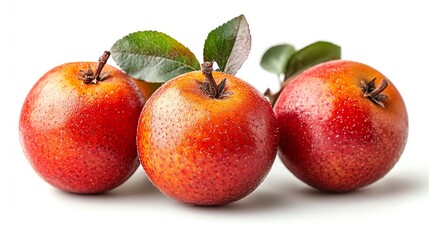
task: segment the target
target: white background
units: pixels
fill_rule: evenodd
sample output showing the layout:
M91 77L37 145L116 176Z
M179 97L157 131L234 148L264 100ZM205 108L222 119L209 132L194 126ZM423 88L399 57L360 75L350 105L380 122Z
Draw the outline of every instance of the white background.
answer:
M425 1L302 1L222 1L110 1L25 1L16 0L0 2L1 45L0 58L1 150L0 239L157 239L161 238L196 239L264 238L295 239L307 238L354 239L396 238L411 239L428 239L429 192L428 131L428 96L429 40L428 36L429 10ZM243 12L251 26L252 48L249 58L237 75L263 91L268 86L276 86L276 76L266 72L259 66L260 57L267 48L275 44L288 42L299 48L318 40L326 40L341 45L343 58L369 64L389 77L401 92L408 108L410 129L408 144L400 161L388 175L371 186L349 194L334 195L317 192L295 179L277 159L270 174L259 188L245 199L223 207L194 207L181 204L162 195L150 184L141 168L123 185L107 194L91 196L68 194L55 189L39 178L22 154L18 136L18 119L21 107L26 95L32 86L46 71L62 63L74 61L96 61L104 49L108 50L115 41L129 33L141 30L157 30L168 34L190 48L201 62L204 40L210 30Z

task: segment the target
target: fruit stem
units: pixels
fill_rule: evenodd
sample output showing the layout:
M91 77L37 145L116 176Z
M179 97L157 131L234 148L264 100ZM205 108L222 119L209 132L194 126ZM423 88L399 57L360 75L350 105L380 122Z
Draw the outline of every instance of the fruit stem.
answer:
M101 57L100 55L95 73L93 71L89 65L87 71L81 70L79 70L79 74L80 74L77 78L83 81L83 83L88 84L97 84L98 81L102 81L106 79L106 78L110 73L111 72L106 72L102 73L102 71L110 55L110 51L104 51L104 52Z
M373 90L371 92L367 93L364 94L365 97L370 97L372 98L384 91L388 85L387 81L384 78L381 83ZM374 78L373 82L375 80Z
M217 84L214 78L212 73L213 71L213 63L211 62L205 62L201 64L201 71L204 77L204 82L201 82L197 80L196 81L199 85L201 90L208 96L215 99L223 99L233 94L232 92L226 92L226 78L222 80L219 84Z
M367 83L364 81L361 82L361 88L364 93L364 95L363 96L369 99L376 104L384 108L384 102L387 97L388 96L381 93L387 88L388 84L387 80L385 79L384 78L376 88L375 83L376 77L369 82Z
M212 74L213 68L213 63L211 62L205 62L201 64L202 70L201 68L202 73L205 78L204 82L207 83L209 92L209 95L215 97L213 98L217 98L218 91L218 87L216 82Z
M273 93L269 88L264 92L264 96L266 96L267 97L269 102L270 102L271 106L275 106L274 105L278 98L280 94L289 82L289 81L284 80L280 85L280 89L276 92Z
M94 75L94 79L98 80L99 81L101 80L100 75L102 70L107 62L107 61L110 56L110 52L108 51L104 51L104 52L100 57L98 61L98 63L96 71Z

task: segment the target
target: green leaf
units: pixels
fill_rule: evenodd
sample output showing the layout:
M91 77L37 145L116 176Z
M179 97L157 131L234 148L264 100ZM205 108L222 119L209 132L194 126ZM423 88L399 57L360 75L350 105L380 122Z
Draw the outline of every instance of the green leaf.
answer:
M286 79L295 74L315 65L324 62L331 60L340 59L341 57L341 48L334 44L327 42L320 41L309 45L301 49L294 54L290 59L287 65L285 75L285 79Z
M219 67L221 71L234 75L238 71L249 55L251 46L251 38L249 26L243 14L216 28L209 33L204 45L204 61L215 61Z
M199 62L191 51L183 45L171 37L163 33L154 31L140 31L128 35L117 41L111 48L112 57L119 67L129 75L135 78L149 82L165 82L181 74L192 71L199 70L200 66Z
M286 72L286 67L288 63L289 60L296 51L295 50L293 46L288 44L280 44L282 45L277 45L270 48L264 53L261 59L260 63L263 68L268 71L274 73L278 75L282 74Z

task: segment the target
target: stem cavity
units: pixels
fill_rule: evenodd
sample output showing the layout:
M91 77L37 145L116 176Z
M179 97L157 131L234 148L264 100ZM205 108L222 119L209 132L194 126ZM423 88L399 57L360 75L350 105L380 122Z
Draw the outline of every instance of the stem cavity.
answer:
M205 77L204 82L201 82L197 80L196 81L199 85L201 90L208 96L211 98L216 99L223 99L233 94L232 92L226 92L226 78L224 78L218 85L216 82L212 74L213 70L213 63L211 62L205 62L201 64L201 71L204 77Z
M361 89L364 93L363 96L369 99L374 103L384 108L385 107L384 102L387 98L387 95L382 94L382 92L386 89L388 85L388 81L384 78L379 85L375 87L375 83L376 77L369 82L361 81Z
M94 72L88 64L88 69L87 71L81 70L79 70L79 74L78 79L83 81L83 83L88 84L97 84L98 81L102 81L106 79L110 73L111 72L102 72L102 70L107 62L107 61L110 56L110 52L108 51L104 51L103 55L98 59L98 64L95 73Z

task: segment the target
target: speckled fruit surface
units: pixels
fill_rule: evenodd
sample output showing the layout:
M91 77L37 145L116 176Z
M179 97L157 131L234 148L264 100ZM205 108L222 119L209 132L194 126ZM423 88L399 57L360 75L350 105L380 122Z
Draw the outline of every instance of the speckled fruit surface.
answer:
M221 72L213 72L214 79L217 83L226 78L226 91L233 94L221 99L212 99L204 93L196 81L203 82L204 78L201 72L191 72L178 77L165 83L149 100L143 109L139 122L137 136L138 152L143 168L154 185L165 194L172 198L185 203L197 205L222 205L238 200L248 195L259 186L270 170L276 155L278 136L277 123L273 112L267 100L256 90L248 84L237 78Z
M25 155L37 173L50 184L65 191L79 193L97 193L110 190L121 184L131 176L138 167L138 163L135 137L138 118L144 103L144 99L133 80L112 66L104 66L103 72L110 72L106 79L95 84L86 84L77 78L80 70L87 70L89 65L94 70L98 64L94 62L77 62L64 64L51 70L41 77L29 93L22 107L19 124L20 141Z
M274 108L275 113L279 123L280 134L279 147L279 156L288 169L300 179L309 185L324 191L335 192L345 192L357 189L373 183L388 173L399 159L405 147L408 133L408 118L406 108L400 93L389 79L368 65L350 61L338 60L320 64L303 72L290 82L282 92ZM382 92L381 105L364 96L363 85L370 83L374 79L375 87L379 87L384 78L388 85Z

